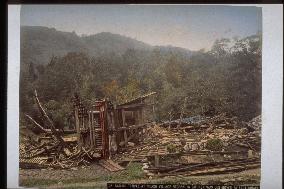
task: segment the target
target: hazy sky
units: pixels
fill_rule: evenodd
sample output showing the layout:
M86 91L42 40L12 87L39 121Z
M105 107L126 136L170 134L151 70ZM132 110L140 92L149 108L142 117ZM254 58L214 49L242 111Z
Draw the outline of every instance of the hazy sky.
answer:
M237 36L242 37L251 35L262 31L262 25L261 8L251 7L218 6L192 5L23 5L21 11L21 25L42 26L53 27L61 31L75 31L78 35L85 34L89 35L104 32L109 32L124 35L154 45L171 45L196 50L203 48L210 48L213 43L217 38L226 37L233 37Z

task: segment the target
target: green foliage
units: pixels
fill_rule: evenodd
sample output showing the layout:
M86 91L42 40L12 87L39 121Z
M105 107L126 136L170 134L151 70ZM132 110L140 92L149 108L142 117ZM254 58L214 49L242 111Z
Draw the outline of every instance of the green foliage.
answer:
M222 140L217 138L212 138L214 139L209 139L206 144L206 148L213 151L221 151L223 147L223 145Z
M142 165L140 163L132 162L126 169L119 172L111 173L103 173L99 175L94 175L93 178L85 178L81 177L70 179L71 178L66 179L62 179L59 181L57 178L56 180L52 179L37 179L33 178L23 179L20 180L20 185L29 187L30 186L41 186L41 187L45 186L45 187L56 184L60 181L63 189L65 184L73 184L80 183L95 182L99 182L103 181L104 182L129 181L141 179L145 179L147 177L146 176L142 169Z
M67 103L60 103L54 100L49 100L45 105L47 110L50 115L50 116L54 123L57 128L64 128L64 126L70 126L69 119L70 119L68 115L72 112L72 105Z
M45 186L55 184L59 183L58 182L58 180L50 179L35 179L32 178L28 179L21 179L19 185L29 187L41 186Z
M129 181L137 179L141 179L145 178L146 175L144 173L142 169L142 165L139 163L134 163L136 162L132 163L126 168L126 169L122 171L118 174L104 176L100 178L99 179L99 180L106 181Z
M176 146L172 144L168 144L166 147L167 151L170 153L175 153L177 151L177 147Z
M129 49L120 55L110 53L92 57L82 53L70 53L62 57L53 57L50 62L45 66L29 62L22 63L20 86L20 113L22 120L25 113L35 117L37 113L34 107L33 90L37 89L41 102L47 107L48 111L56 123L57 127L70 127L70 115L72 111L71 99L75 91L84 100L84 104L88 107L92 105L95 99L102 98L109 98L114 103L120 103L153 90L158 93L157 115L159 120L169 120L169 112L172 112L173 119L179 118L184 103L184 99L188 98L184 112L185 116L203 114L213 107L217 112L225 112L236 116L245 121L261 114L261 37L257 35L239 39L221 39L216 41L210 51L201 50L187 57L178 50L164 50L157 48L153 50L145 50Z

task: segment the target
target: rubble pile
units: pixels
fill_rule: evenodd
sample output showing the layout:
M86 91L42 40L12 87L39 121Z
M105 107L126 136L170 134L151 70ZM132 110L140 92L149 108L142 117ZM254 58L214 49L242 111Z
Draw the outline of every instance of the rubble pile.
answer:
M154 175L167 176L178 174L193 175L197 175L212 174L234 172L256 168L260 166L261 117L259 116L248 122L241 122L235 117L229 117L225 114L221 114L213 117L188 119L192 121L184 122L181 127L167 127L168 123L156 124L143 129L143 141L134 144L130 142L124 150L119 152L111 157L114 162L99 162L108 167L116 167L115 171L123 169L116 164L125 165L135 161L147 164L144 168L145 173ZM20 168L70 168L78 166L86 166L91 164L93 160L98 160L97 153L93 150L87 150L83 147L78 147L77 140L68 140L58 133L52 132L38 140L26 137L22 137L22 141L20 145Z
M78 166L85 166L90 165L90 162L94 159L94 155L92 151L88 151L82 147L80 150L74 141L61 143L54 137L39 137L40 140L36 141L30 138L24 136L20 136L23 141L20 145L20 168L50 168L61 169L70 168Z
M151 175L166 176L178 174L195 175L224 173L241 171L260 167L260 144L261 138L260 134L261 121L261 117L259 116L246 123L240 121L235 117L227 117L225 113L209 118L203 119L193 125L184 125L179 128L169 127L164 123L147 128L144 138L143 144L139 146L135 146L129 150L116 156L116 161L122 163L122 162L141 161L148 165L144 169L145 173ZM209 142L215 140L220 142L221 148L213 150L207 146ZM155 166L154 159L156 155L160 156L160 164ZM184 129L190 126L195 127L190 131ZM194 161L194 159L198 159L203 161ZM254 127L253 130L246 127ZM188 161L181 160L186 158ZM195 133L197 129L199 132Z
M229 161L209 162L205 163L193 164L183 164L172 166L171 166L149 167L144 169L150 173L148 174L155 174L160 177L181 175L185 176L191 176L206 175L215 174L226 173L237 172L249 169L256 168L260 166L260 159L256 158L250 158L246 159L240 159Z
M170 125L174 127L175 127L180 124L182 125L180 126L193 125L194 125L202 123L205 119L206 118L201 116L197 115L199 116L195 116L179 119L178 119L170 121L165 121L161 124L160 125L160 126L165 127L169 126Z
M260 115L254 118L250 121L248 122L248 126L249 126L255 129L255 131L260 131L261 129L261 116Z
M225 150L230 149L234 146L239 146L247 148L252 150L259 151L260 151L260 146L261 140L260 136L258 132L247 132L249 131L245 128L242 128L238 129L225 129L227 130L221 129L216 129L214 133L208 133L204 136L203 140L207 140L217 138L222 140L224 147Z
M35 89L35 100L37 104L38 109L41 115L41 119L45 121L45 127L48 127L50 129L46 129L30 116L26 114L26 116L33 124L35 126L43 132L37 136L26 136L22 132L20 136L21 141L20 148L20 159L19 157L20 168L70 168L82 165L86 166L90 164L90 161L96 159L97 154L93 149L88 150L81 146L78 146L77 137L72 136L66 138L63 132L56 128L53 122L48 115L46 111L40 102L37 95L37 91Z

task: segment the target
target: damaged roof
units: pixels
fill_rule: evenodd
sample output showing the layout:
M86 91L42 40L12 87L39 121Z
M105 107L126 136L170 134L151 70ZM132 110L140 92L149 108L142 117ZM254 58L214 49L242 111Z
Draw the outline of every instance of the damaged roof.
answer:
M121 104L116 105L118 106L122 106L131 104L135 103L139 103L143 101L145 99L153 95L158 94L155 92L152 92L145 94L135 98L127 101Z

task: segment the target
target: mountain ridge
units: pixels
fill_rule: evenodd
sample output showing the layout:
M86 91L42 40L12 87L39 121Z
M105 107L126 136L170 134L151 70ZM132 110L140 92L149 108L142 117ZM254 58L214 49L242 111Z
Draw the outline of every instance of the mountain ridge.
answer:
M54 28L50 28L45 26L21 26L21 63L27 63L32 62L38 64L47 64L50 60L52 56L63 56L70 52L80 52L85 53L92 57L95 57L105 55L115 54L120 56L124 54L127 50L131 49L139 51L148 51L150 52L156 49L163 53L173 52L182 54L186 56L190 57L194 51L189 50L184 48L172 46L154 46L127 36L122 35L109 32L101 32L96 34L88 35L82 35L80 36L73 32L60 31Z

